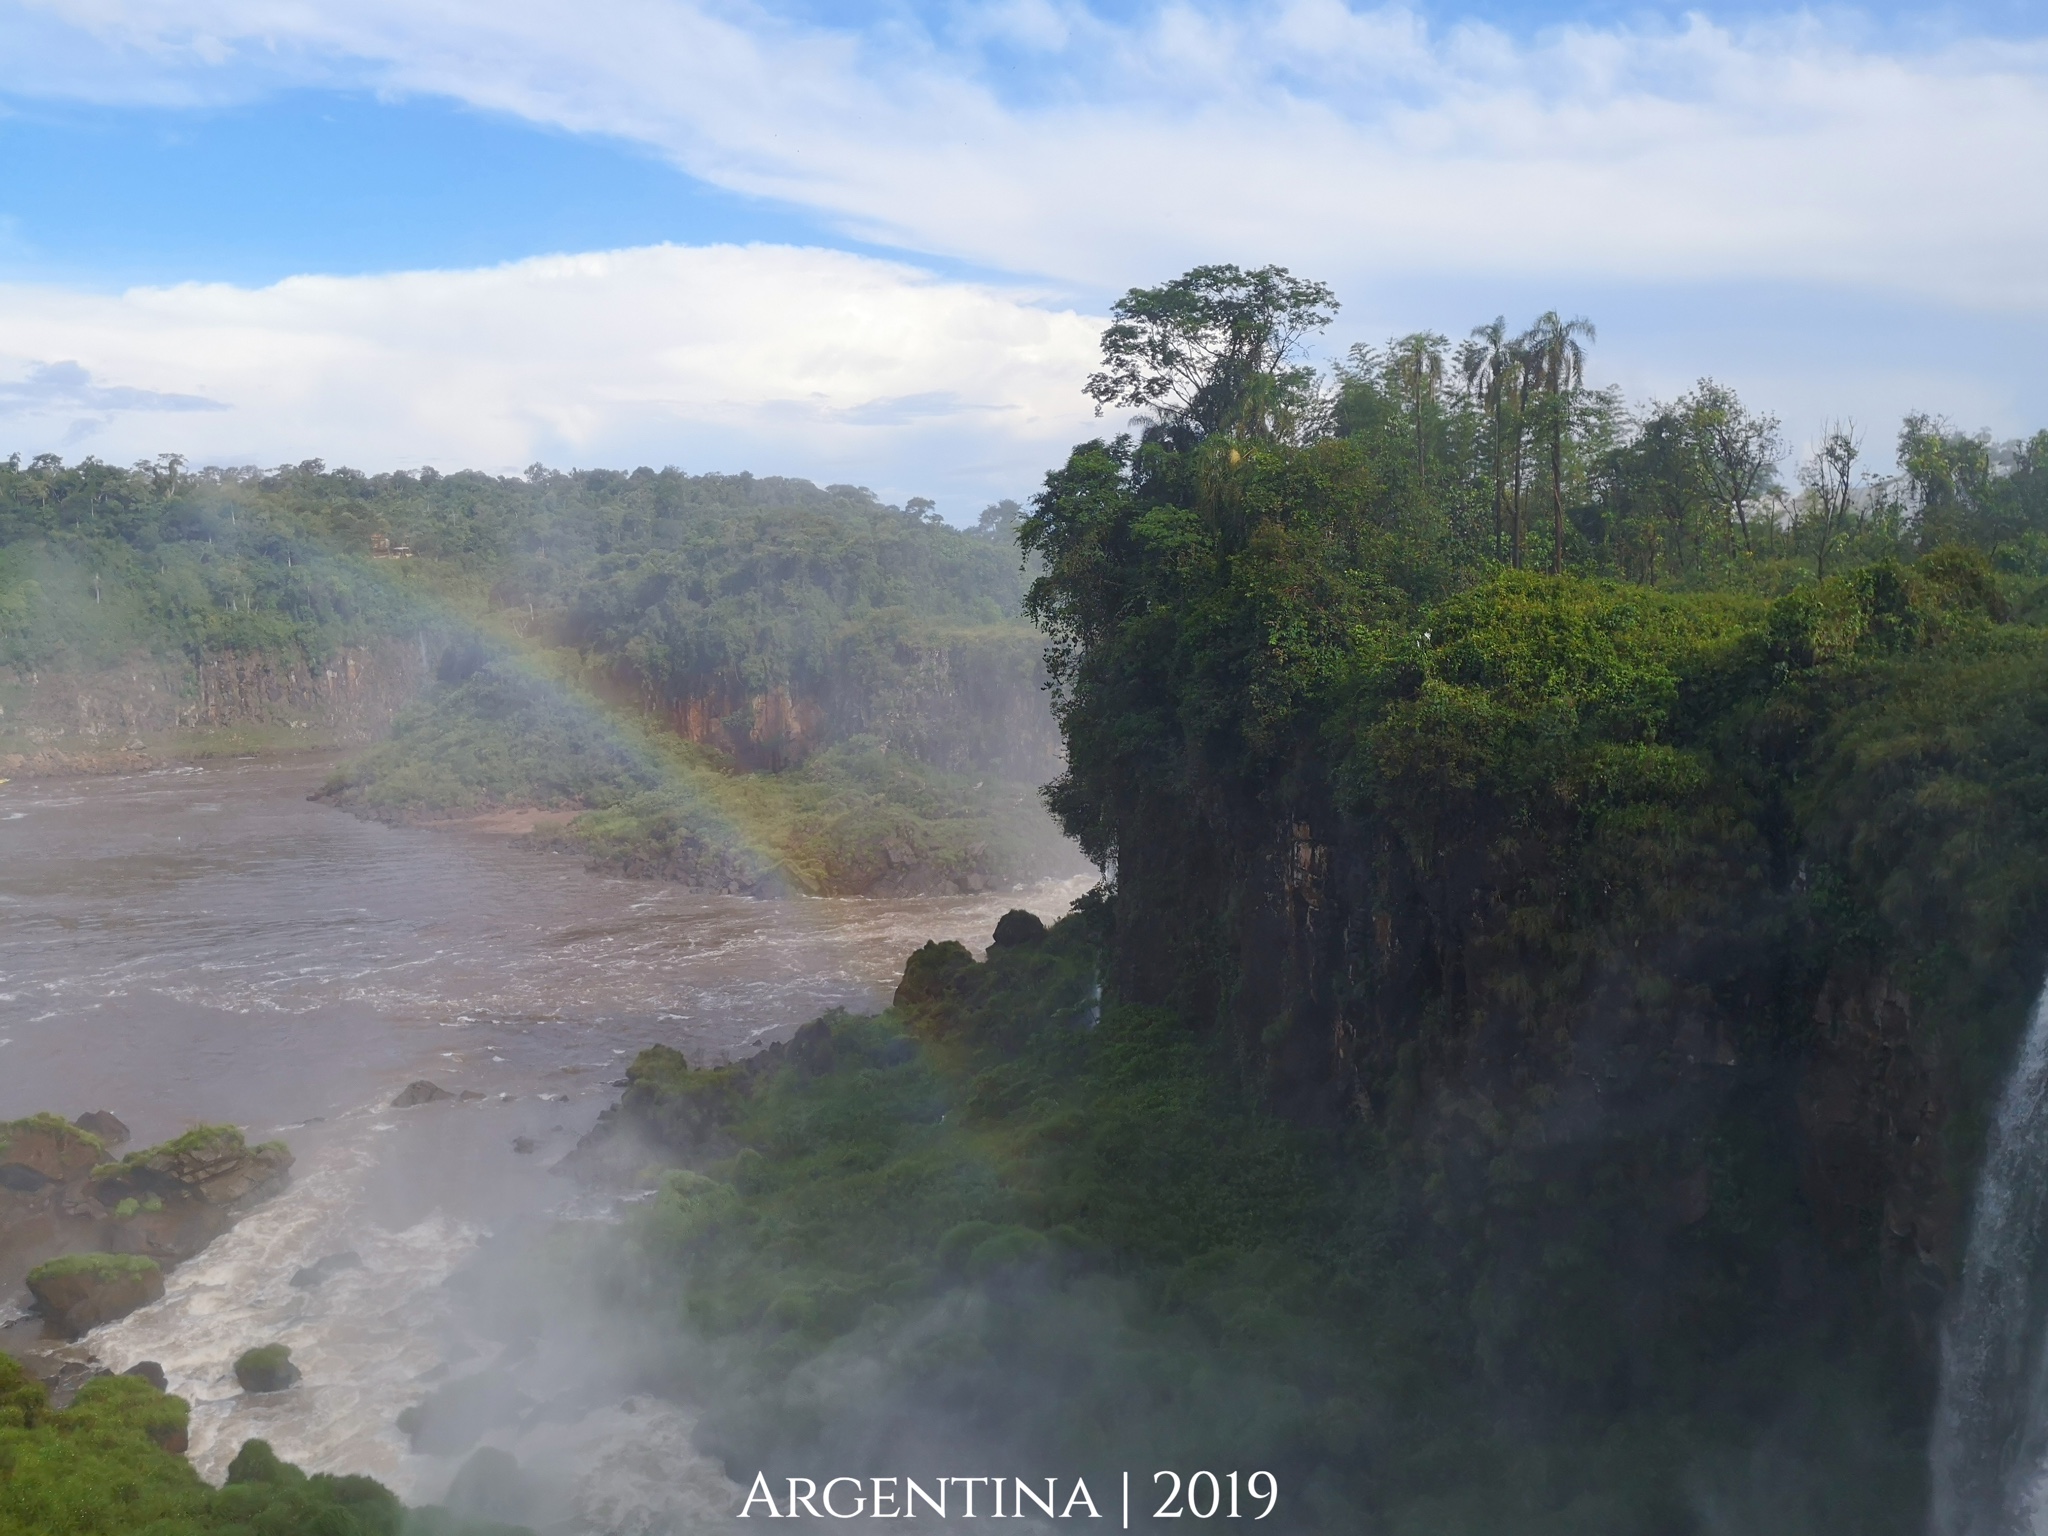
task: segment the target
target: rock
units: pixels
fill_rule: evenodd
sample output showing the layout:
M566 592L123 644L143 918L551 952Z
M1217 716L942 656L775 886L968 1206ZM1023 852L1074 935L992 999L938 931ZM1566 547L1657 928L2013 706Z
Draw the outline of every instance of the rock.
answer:
M360 1257L354 1250L345 1250L319 1258L313 1264L296 1269L289 1283L296 1289L315 1289L338 1273L363 1267Z
M1036 942L1044 938L1046 931L1043 921L1032 912L1022 909L1014 909L1004 914L997 924L992 938L993 948L1009 948Z
M130 1138L129 1128L112 1113L104 1110L93 1110L78 1116L73 1122L75 1127L97 1137L106 1148L113 1148L126 1144Z
M396 1108L408 1107L453 1097L448 1091L429 1081L423 1079L412 1082L392 1101L391 1107Z
M103 1185L124 1182L161 1197L195 1198L209 1206L240 1211L284 1187L294 1158L281 1141L248 1147L240 1131L232 1126L202 1126L160 1146L130 1156L121 1164L122 1172L102 1181Z
M0 1125L0 1187L31 1194L53 1185L63 1185L83 1178L105 1159L105 1148L97 1138L54 1115L42 1114Z
M512 1142L512 1150L519 1154L528 1154L534 1152L537 1144L533 1138L525 1136L516 1136Z
M59 1328L75 1336L161 1298L164 1293L162 1269L153 1259L127 1254L91 1253L69 1255L38 1267L27 1276L28 1287L46 1317Z
M137 1377L147 1381L160 1392L168 1391L167 1378L162 1366L158 1362L145 1360L134 1365L119 1373L124 1376Z
M470 1089L464 1089L457 1096L460 1101L481 1101L486 1097L485 1093Z
M964 945L956 941L929 941L908 958L903 977L892 999L894 1006L913 1017L917 1017L952 1000L965 980L974 974L975 961Z
M234 1364L234 1374L246 1393L270 1393L286 1390L301 1380L301 1372L290 1360L290 1349L279 1342L246 1351Z

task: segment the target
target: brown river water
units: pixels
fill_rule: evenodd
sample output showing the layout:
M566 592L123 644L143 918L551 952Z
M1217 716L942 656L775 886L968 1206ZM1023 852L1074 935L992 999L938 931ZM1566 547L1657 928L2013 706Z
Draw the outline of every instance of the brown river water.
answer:
M594 874L570 856L536 854L484 833L393 830L307 801L329 762L236 760L110 778L0 784L0 1117L108 1108L132 1126L138 1147L204 1121L235 1122L254 1140L282 1137L298 1156L292 1187L168 1276L165 1300L88 1335L65 1352L117 1370L153 1358L194 1406L191 1459L216 1482L241 1441L258 1434L310 1470L367 1471L415 1502L440 1498L460 1458L413 1454L395 1415L494 1347L465 1337L443 1284L494 1230L553 1216L605 1219L604 1202L547 1171L618 1095L613 1081L640 1047L665 1041L696 1062L746 1055L834 1005L863 1010L884 1004L910 951L929 938L957 938L979 953L1003 910L1023 905L1051 920L1088 886L1085 878L975 897L758 901ZM721 1472L689 1449L689 1406L596 1392L502 1444L528 1464L553 1465L567 1490L550 1528L601 1536L721 1528L735 1503ZM259 1399L239 1393L230 1366L241 1350L277 1339L291 1345L305 1383ZM391 1110L394 1092L417 1077L486 1097ZM290 1287L296 1268L345 1249L363 1261L313 1290ZM0 1322L19 1340L26 1294L0 1296Z

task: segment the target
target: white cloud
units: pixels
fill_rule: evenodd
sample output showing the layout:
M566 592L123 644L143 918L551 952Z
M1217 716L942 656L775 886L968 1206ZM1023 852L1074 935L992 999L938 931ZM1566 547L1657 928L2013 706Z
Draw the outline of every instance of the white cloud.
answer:
M175 449L200 462L280 462L312 457L374 469L418 463L509 470L539 459L559 465L653 463L864 481L889 498L932 495L952 517L971 519L984 499L1026 493L1069 444L1097 430L1078 391L1102 322L1039 304L1030 293L939 279L905 266L836 252L764 246L660 247L527 260L484 270L293 278L263 289L195 284L103 295L45 286L1 285L0 399L8 448L31 453L70 444L117 462Z
M748 5L675 0L221 0L42 0L41 9L172 80L329 77L344 67L387 89L436 93L547 123L646 142L715 184L816 209L863 238L1116 290L1204 259L1279 260L1346 284L1452 272L1688 282L1754 280L1846 286L1989 310L2048 312L2048 204L2025 190L2048 182L2048 44L1955 40L1914 53L1889 51L1804 13L1731 30L1694 15L1681 26L1568 27L1526 42L1475 24L1435 31L1405 8L1352 9L1334 0L1276 0L1235 8L1167 2L1124 24L1077 5L1021 0L942 35L893 19L870 35L799 25ZM1002 49L1030 53L1028 90L1010 89Z

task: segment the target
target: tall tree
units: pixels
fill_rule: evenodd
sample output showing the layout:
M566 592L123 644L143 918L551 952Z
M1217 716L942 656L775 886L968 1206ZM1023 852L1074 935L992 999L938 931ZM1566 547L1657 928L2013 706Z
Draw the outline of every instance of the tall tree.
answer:
M1710 379L1701 379L1690 396L1679 403L1700 446L1702 461L1714 490L1738 528L1745 553L1754 551L1747 515L1751 506L1776 487L1776 466L1785 454L1778 417L1746 411L1735 391Z
M1113 322L1101 339L1104 367L1089 378L1085 388L1097 407L1129 407L1154 413L1162 426L1197 438L1219 432L1254 438L1290 440L1314 428L1318 398L1316 371L1299 360L1303 342L1330 322L1339 305L1323 283L1296 279L1284 267L1268 266L1250 271L1226 264L1202 266L1156 288L1129 290L1112 309Z
M1504 449L1507 404L1512 380L1518 368L1515 353L1504 316L1473 329L1459 352L1460 369L1469 391L1482 403L1489 425L1489 449L1495 559L1500 559L1505 508Z
M1522 348L1530 359L1535 386L1542 399L1544 433L1548 440L1553 512L1552 575L1562 575L1564 566L1564 441L1570 429L1571 407L1583 382L1585 345L1597 339L1594 325L1584 318L1562 319L1555 310L1541 315L1522 339Z
M1427 445L1428 418L1444 379L1446 338L1435 332L1415 332L1389 344L1389 369L1412 417L1418 487L1426 493L1428 482Z
M1854 466L1862 448L1852 421L1828 428L1820 444L1799 471L1804 490L1802 519L1814 539L1817 577L1825 580L1828 555L1854 516Z

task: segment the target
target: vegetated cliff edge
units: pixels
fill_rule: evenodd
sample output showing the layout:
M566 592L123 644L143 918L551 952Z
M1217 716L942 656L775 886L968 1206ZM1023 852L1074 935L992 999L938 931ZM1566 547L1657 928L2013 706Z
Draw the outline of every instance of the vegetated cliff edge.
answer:
M677 1375L716 1403L705 1432L736 1474L818 1460L881 1472L957 1462L990 1445L1062 1469L1255 1465L1279 1471L1299 1530L1920 1532L1939 1309L1954 1280L1981 1126L2048 958L2048 632L2042 580L2023 563L1949 545L1767 598L1448 567L1388 516L1353 448L1238 445L1238 507L1259 507L1263 475L1350 487L1275 507L1268 528L1230 536L1197 502L1177 519L1114 451L1084 447L1027 531L1047 560L1040 604L1062 645L1070 769L1054 801L1115 882L1049 934L996 946L986 962L938 944L914 956L889 1014L817 1022L775 1057L709 1070L654 1051L584 1163L675 1166L613 1264Z

